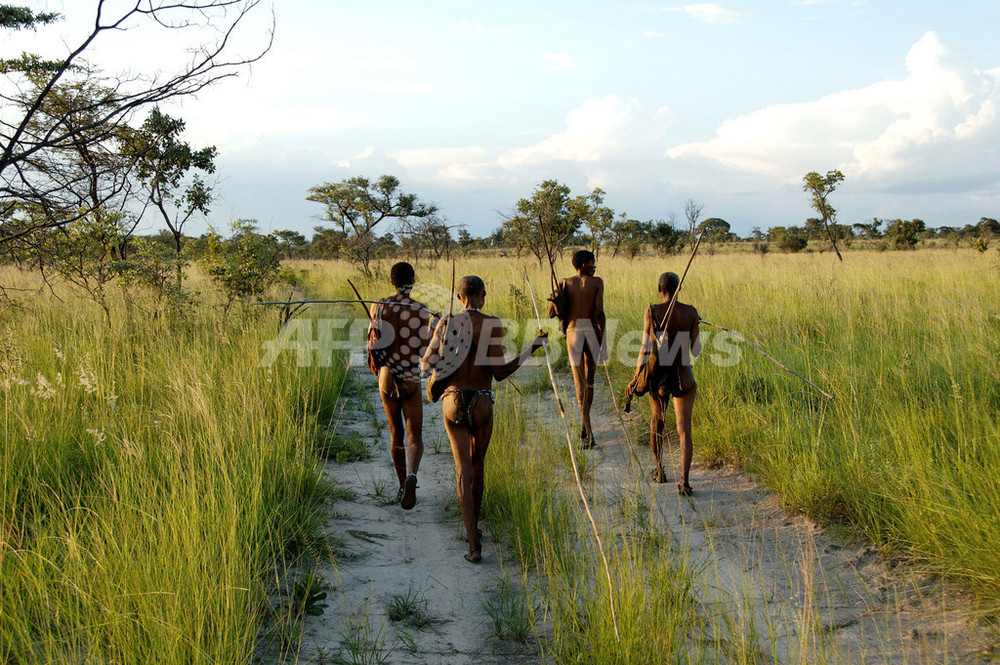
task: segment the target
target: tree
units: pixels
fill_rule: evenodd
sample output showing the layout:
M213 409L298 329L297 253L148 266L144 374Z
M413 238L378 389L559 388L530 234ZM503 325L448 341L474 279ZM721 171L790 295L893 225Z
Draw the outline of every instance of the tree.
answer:
M185 122L162 113L158 107L154 107L140 129L130 133L130 139L126 143L125 154L134 155L137 162L136 173L145 190L149 202L160 215L173 237L175 254L177 287L181 286L183 279L183 262L182 255L185 225L197 214L207 215L212 198L212 188L197 174L191 176L186 187L180 189L193 170L208 174L214 173L217 152L214 146L196 150L179 138L185 127Z
M135 160L123 154L122 145L128 138L128 126L117 126L111 131L93 128L94 116L88 109L99 105L112 91L84 79L53 86L38 112L24 126L31 135L44 135L59 131L69 132L73 139L28 156L18 164L18 169L45 174L50 182L59 187L58 197L45 197L14 199L0 195L0 208L6 233L0 242L33 245L31 237L38 230L59 227L87 217L100 217L111 211L120 211L125 208L130 186L129 175ZM45 77L30 73L27 88L18 98L25 99L34 98Z
M857 234L864 239L873 240L883 237L880 228L883 223L883 221L873 217L869 222L861 223L856 223L852 225Z
M278 230L270 234L278 241L279 255L281 259L289 259L298 257L305 251L309 244L302 234L291 230Z
M723 219L714 217L704 220L698 227L699 232L703 235L703 239L711 243L722 243L729 242L733 236L731 232L731 225Z
M685 201L684 211L688 227L689 242L694 244L695 238L695 234L701 214L703 210L703 204L690 198Z
M121 7L106 0L97 0L90 32L63 56L50 60L34 54L23 54L20 59L0 61L0 73L7 83L0 82L0 220L0 247L23 239L44 228L69 224L107 202L77 197L78 192L67 186L66 172L39 167L61 163L52 153L118 136L137 111L176 98L191 95L220 80L234 76L268 52L270 42L250 55L227 56L239 28L262 0L186 0L179 2L135 0ZM106 34L124 30L147 28L172 32L175 38L207 26L215 29L216 39L187 50L192 55L183 66L148 76L131 73L107 75L82 64ZM25 7L2 5L0 9L0 29L34 28L56 19L52 14L35 14ZM10 221L11 213L22 205L59 208L63 211L75 211L70 215L36 217L30 225ZM106 91L98 97L86 95L70 99L70 105L53 105L52 97L76 84ZM26 94L25 80L32 85Z
M809 172L803 179L803 188L810 196L811 205L819 214L831 243L839 259L843 260L836 243L835 235L836 217L836 210L828 203L828 197L845 178L839 170L832 170L822 177L817 171Z
M611 234L611 230L614 223L614 211L609 207L604 205L605 192L600 188L595 188L589 195L577 197L571 200L570 205L573 212L588 229L590 237L590 247L596 257L602 245L607 241Z
M501 229L504 239L516 248L519 256L521 249L527 249L538 259L540 266L544 257L552 264L557 253L561 252L567 240L577 232L581 223L578 206L570 206L570 188L553 180L547 180L538 185L530 199L520 199L516 205L517 212L503 222Z
M683 241L684 233L676 228L672 221L668 221L659 220L649 222L648 232L648 236L652 245L662 254L666 255L676 253L682 250L685 244Z
M370 276L370 263L375 257L379 241L374 232L376 226L387 219L397 219L404 223L410 218L423 218L432 216L438 211L436 206L420 202L416 195L401 192L399 180L391 175L382 175L375 183L364 177L352 177L336 183L328 183L310 188L307 200L323 204L326 208L326 221L333 224L336 229L344 234L342 249L350 258L361 266L366 275Z
M779 250L789 253L797 253L805 249L808 243L807 239L803 236L796 233L784 233L778 237L776 243Z
M995 219L986 217L982 217L975 226L979 237L982 238L995 237L993 238L1000 237L1000 223Z
M226 242L216 233L211 233L206 239L202 263L211 278L223 292L227 299L225 310L226 315L237 298L246 301L252 296L259 295L264 289L278 281L280 264L280 251L276 237L258 234L256 220L241 220L232 223L232 237Z
M124 263L119 256L118 251L125 237L134 227L126 214L119 211L107 211L97 207L84 217L76 219L70 224L47 230L34 236L33 248L42 260L42 266L51 267L64 279L100 306L110 331L112 327L111 307L107 297L107 289L124 268Z
M907 220L896 219L888 224L885 234L885 237L892 242L893 247L898 250L902 250L913 249L918 242L920 233L925 230L925 224L921 219Z
M317 226L314 229L314 234L310 243L310 253L313 258L334 258L339 256L347 235L341 231Z
M635 257L642 248L642 243L648 238L652 223L644 223L633 219L629 219L626 213L622 213L617 221L612 225L609 235L612 252L612 257L616 257L620 250L625 252L630 259Z
M758 253L762 255L766 254L769 250L769 246L765 235L760 228L756 226L752 228L751 235L752 249L754 253Z
M434 259L447 258L455 244L451 231L455 227L447 224L445 220L435 215L402 219L397 229L401 247L406 251L412 252L414 260L418 260L421 252Z

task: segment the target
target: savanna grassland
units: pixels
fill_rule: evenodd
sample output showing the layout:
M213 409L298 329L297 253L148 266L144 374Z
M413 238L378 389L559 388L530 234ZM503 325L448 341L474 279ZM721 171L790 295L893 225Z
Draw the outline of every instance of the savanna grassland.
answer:
M249 309L224 315L212 301L154 320L146 302L137 300L130 315L122 302L115 302L111 328L96 305L57 285L54 292L42 289L34 275L7 269L3 275L6 286L31 290L19 307L4 309L0 332L2 351L2 468L0 474L0 661L7 663L246 663L251 655L282 649L283 634L300 610L275 595L291 565L322 553L321 506L337 489L319 480L319 458L328 418L346 378L344 366L300 368L285 359L260 369L261 344L279 329L275 317ZM210 291L207 282L188 287Z
M4 383L0 618L5 662L43 662L88 657L104 662L245 662L275 624L273 588L290 561L317 544L317 505L334 490L317 480L324 425L346 380L343 365L299 367L294 353L285 353L269 368L258 367L262 346L279 332L275 313L207 306L163 320L120 311L110 331L97 310L81 301L40 292L3 314ZM697 256L680 299L695 305L704 319L737 331L835 395L833 401L712 328L703 326L705 348L695 367L700 387L694 425L695 450L704 463L737 463L779 493L787 506L855 531L887 551L960 582L994 610L1000 602L1000 404L1000 257L966 250L929 250L912 252L848 252L842 264L829 254ZM683 555L648 530L616 542L611 564L622 644L614 636L605 592L587 581L604 578L564 477L568 460L557 429L548 432L529 421L523 399L506 389L498 413L484 507L491 528L505 535L524 570L543 580L551 629L542 650L558 662L753 661L756 653L733 642L721 656L716 647L692 653L690 635L701 620L687 598L692 577ZM632 374L643 308L654 299L656 278L664 269L682 272L687 256L597 260L606 285L605 307L615 329L609 372L619 397ZM518 347L537 329L524 270L540 299L547 293L548 275L534 260L466 256L457 260L457 274L480 274L488 285L486 311L504 317ZM346 281L358 272L345 262L292 262L309 298L351 297ZM418 287L449 291L451 264L417 264ZM359 284L365 296L386 293L385 265ZM317 308L310 316L355 316L360 312ZM511 613L534 614L538 608L516 604ZM33 278L9 273L26 287Z

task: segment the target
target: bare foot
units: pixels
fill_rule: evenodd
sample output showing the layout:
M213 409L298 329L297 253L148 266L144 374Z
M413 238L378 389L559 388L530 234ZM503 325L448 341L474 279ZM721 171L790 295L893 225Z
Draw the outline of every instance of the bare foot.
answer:
M474 549L476 550L471 550L464 556L465 560L471 563L481 563L482 559L481 549Z
M417 478L415 474L410 474L405 479L403 489L402 487L401 507L406 510L410 510L415 506L416 500L416 496L415 491L417 487Z

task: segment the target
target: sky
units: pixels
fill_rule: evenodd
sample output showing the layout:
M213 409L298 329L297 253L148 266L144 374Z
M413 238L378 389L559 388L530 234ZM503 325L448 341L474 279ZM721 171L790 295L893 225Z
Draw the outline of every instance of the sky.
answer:
M240 54L264 46L273 18L274 42L268 54L245 73L164 110L187 121L186 139L195 147L214 145L219 150L215 204L207 222L223 231L233 219L257 219L262 230L292 229L309 236L322 221L323 206L305 200L309 187L354 176L396 175L405 189L438 206L450 225L464 225L474 236L488 235L542 180L557 179L580 195L600 186L610 207L637 220L683 218L685 200L703 203L703 217L722 217L742 236L755 227L799 225L814 214L801 184L806 172L839 169L847 177L830 199L845 225L877 218L923 219L929 226L962 225L1000 215L1000 39L1000 0L933 2L818 0L706 3L663 2L388 0L377 2L278 0L255 8L232 46ZM177 35L140 22L127 31L104 36L92 47L90 60L108 71L153 71L188 55ZM64 22L13 36L0 49L5 57L27 49L56 57L93 21L94 1L21 0L35 9L62 12Z

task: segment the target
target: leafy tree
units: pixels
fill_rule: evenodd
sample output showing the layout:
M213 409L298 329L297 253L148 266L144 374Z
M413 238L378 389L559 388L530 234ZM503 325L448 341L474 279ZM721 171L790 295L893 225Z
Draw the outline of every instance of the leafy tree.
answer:
M25 169L37 173L44 173L49 182L60 189L56 197L39 196L20 199L7 198L0 192L0 218L6 233L0 235L0 243L23 244L33 248L36 254L50 245L33 241L32 237L37 231L64 226L81 219L91 218L89 223L101 224L101 218L109 213L124 211L128 206L131 183L129 175L134 165L134 159L123 153L122 146L128 139L129 128L125 125L115 126L112 130L95 128L93 110L112 92L104 87L84 80L55 84L44 99L41 108L25 125L25 132L35 136L62 131L71 132L73 139L29 155L19 163L17 170ZM32 74L20 99L34 99L45 78Z
M713 217L705 220L698 226L698 230L704 239L711 243L724 243L732 240L731 225L723 219Z
M0 85L0 183L0 246L23 239L44 228L69 224L108 202L93 203L93 197L81 199L67 182L64 170L48 168L59 164L58 153L75 147L78 151L119 134L137 111L179 97L191 95L220 80L234 76L265 54L271 42L250 56L227 56L241 25L262 0L186 0L182 2L134 2L117 6L107 0L97 0L89 32L63 55L53 59L31 54L0 63L0 74L8 80ZM176 44L186 31L202 29L207 23L216 29L217 39L188 50L192 55L183 67L149 76L131 73L105 74L81 64L107 33L144 28L169 31ZM36 14L24 7L3 5L0 14L0 29L36 28L57 18L50 14ZM37 216L27 225L22 219L11 221L11 213L20 205L61 209L60 215ZM77 85L105 91L99 96L84 95L66 98L69 104L54 104L52 98Z
M344 232L320 226L316 226L310 244L310 253L313 258L334 258L340 256L342 247L346 239L346 235Z
M982 217L975 226L976 227L978 236L982 238L991 237L995 238L1000 237L1000 223L995 219L986 217Z
M752 228L751 235L752 249L754 253L758 253L762 255L766 254L769 250L769 246L765 235L760 228L756 226Z
M212 198L212 189L198 173L191 175L194 170L209 174L214 173L217 150L212 146L196 150L179 138L185 127L185 122L162 113L158 107L154 107L140 129L131 133L125 145L125 154L134 156L136 160L136 173L145 190L148 201L160 215L172 235L174 241L177 287L181 286L183 278L183 259L184 227L196 214L207 215ZM184 180L188 180L186 187L182 188Z
M337 231L343 233L342 251L352 260L361 266L366 275L370 275L370 263L375 258L379 239L374 233L376 226L387 219L396 219L404 222L410 218L423 218L432 216L438 211L436 206L420 202L416 195L401 192L399 180L391 175L383 175L375 182L363 177L352 177L336 183L328 183L310 188L307 200L323 204L326 208L326 221L334 225Z
M619 219L611 226L609 242L612 248L612 257L616 257L621 249L630 258L634 258L641 250L643 242L647 240L653 224L628 218L627 214L622 213Z
M595 188L589 195L576 197L570 201L570 206L574 215L578 217L589 232L589 244L596 257L604 243L609 239L614 222L614 211L609 207L604 205L605 192L600 188Z
M522 250L527 249L538 259L540 266L544 256L550 263L554 263L556 255L564 248L567 242L579 229L581 222L579 207L570 204L570 188L553 180L547 180L538 185L530 199L519 199L516 208L517 212L503 222L501 229L505 241L515 248L519 255Z
M776 246L782 251L788 253L797 253L805 249L808 243L807 239L803 236L796 233L792 233L786 232L777 237Z
M118 252L124 239L131 231L133 224L127 213L94 208L84 217L75 219L72 223L35 235L33 246L39 257L42 270L51 269L97 304L103 311L107 325L111 329L113 324L110 304L108 300L108 290L113 282L121 273L125 264Z
M278 242L279 252L282 259L286 259L295 258L301 255L308 248L309 243L302 234L291 230L280 230L272 232L272 234Z
M236 299L246 301L251 297L260 294L269 286L278 281L280 265L280 250L277 238L258 234L256 220L240 220L231 224L232 236L227 242L216 233L211 233L206 240L205 252L201 262L214 283L220 288L227 299L225 310L227 315Z
M885 236L892 244L895 249L902 250L913 249L917 244L919 240L919 235L925 228L925 224L921 219L907 220L896 219L888 224L886 229Z
M838 257L842 262L842 257L837 246L835 237L836 211L828 201L829 196L844 179L844 175L838 170L830 170L824 177L815 171L807 173L803 180L803 190L809 194L812 207L818 212L829 239Z
M685 233L676 228L674 224L669 221L659 220L649 222L648 235L650 242L657 251L665 255L674 254L680 252L685 245L683 238Z
M865 239L872 240L883 237L880 228L883 223L883 221L873 217L869 222L852 224L856 234Z

